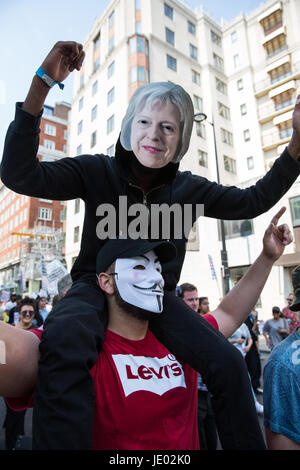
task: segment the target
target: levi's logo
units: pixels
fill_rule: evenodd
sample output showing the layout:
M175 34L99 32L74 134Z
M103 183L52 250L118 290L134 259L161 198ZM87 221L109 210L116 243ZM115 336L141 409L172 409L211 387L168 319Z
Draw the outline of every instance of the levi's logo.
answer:
M181 365L171 353L163 358L161 358L117 354L112 356L120 378L124 392L126 397L132 393L138 391L147 391L152 392L161 396L167 391L178 387L182 387L186 388L184 373Z

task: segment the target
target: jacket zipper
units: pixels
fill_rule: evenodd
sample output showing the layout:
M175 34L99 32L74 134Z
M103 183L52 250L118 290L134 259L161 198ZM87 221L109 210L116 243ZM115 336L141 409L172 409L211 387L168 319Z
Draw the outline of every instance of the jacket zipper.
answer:
M152 192L161 188L165 186L165 184L163 184L159 186L152 189L146 193L145 192L142 188L131 183L129 183L130 186L138 189L142 192L143 196L143 204L146 205L147 208L148 206L147 196Z

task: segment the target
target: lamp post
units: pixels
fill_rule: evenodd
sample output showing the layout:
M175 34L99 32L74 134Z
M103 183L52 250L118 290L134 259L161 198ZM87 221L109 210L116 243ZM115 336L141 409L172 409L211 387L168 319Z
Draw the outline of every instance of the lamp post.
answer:
M221 236L222 246L221 255L221 259L223 270L224 293L225 295L230 291L229 282L228 256L226 248L225 229L224 220L220 219ZM212 126L213 130L215 157L217 180L218 184L220 184L220 177L218 160L217 149L216 136L215 129L214 120L211 122L207 120L207 115L203 113L197 113L194 117L195 122L201 122L206 121Z

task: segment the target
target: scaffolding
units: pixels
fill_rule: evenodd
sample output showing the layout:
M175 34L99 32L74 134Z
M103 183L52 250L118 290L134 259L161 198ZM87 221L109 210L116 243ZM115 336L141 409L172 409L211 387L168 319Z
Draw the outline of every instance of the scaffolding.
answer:
M64 233L62 229L56 230L54 225L51 227L36 222L33 228L26 231L26 233L20 232L13 232L12 234L20 237L20 249L19 253L20 265L20 272L22 271L25 279L28 280L42 281L46 264L56 259L65 265L63 253Z

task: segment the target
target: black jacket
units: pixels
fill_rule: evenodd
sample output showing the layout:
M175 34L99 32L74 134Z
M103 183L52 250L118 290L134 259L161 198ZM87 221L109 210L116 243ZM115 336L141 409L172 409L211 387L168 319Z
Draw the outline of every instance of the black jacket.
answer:
M96 256L104 241L97 237L96 228L101 218L96 213L98 206L105 203L111 204L118 208L119 196L127 196L128 205L135 203L147 204L148 208L153 204L204 204L204 216L228 220L236 220L253 218L269 210L289 189L300 173L300 163L292 158L286 150L275 162L271 170L253 186L245 189L223 186L187 171L183 172L178 171L179 164L175 165L171 163L163 169L163 182L146 194L139 188L135 186L128 169L128 159L132 157L132 152L125 151L118 140L116 147L116 157L101 155L83 155L73 158L64 158L56 162L39 162L37 155L39 143L39 127L41 115L35 117L22 110L20 103L17 103L15 118L8 128L1 167L1 179L6 186L15 192L34 197L56 200L66 200L81 198L85 203L85 213L80 252L71 272L73 280L85 275L94 274ZM173 240L172 232L169 238L176 244L178 254L177 259L163 266L166 289L173 290L178 282L185 255L185 238Z

